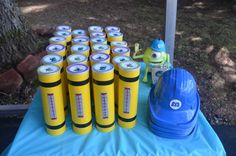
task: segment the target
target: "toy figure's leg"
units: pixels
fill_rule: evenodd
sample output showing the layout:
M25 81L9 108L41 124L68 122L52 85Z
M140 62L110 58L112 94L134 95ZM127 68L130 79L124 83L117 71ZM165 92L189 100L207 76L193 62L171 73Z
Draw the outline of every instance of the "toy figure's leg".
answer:
M144 75L143 82L148 82L147 76L148 74L149 68L147 64L146 65L145 71Z

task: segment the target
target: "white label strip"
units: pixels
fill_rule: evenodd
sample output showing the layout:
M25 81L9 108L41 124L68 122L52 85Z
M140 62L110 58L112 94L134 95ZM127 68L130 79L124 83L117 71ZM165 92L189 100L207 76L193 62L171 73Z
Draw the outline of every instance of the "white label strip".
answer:
M108 98L107 93L101 93L100 96L101 96L102 110L102 115L103 119L107 119L109 114L108 113Z
M130 114L130 99L131 93L130 88L125 88L124 91L124 105L123 112L128 114L129 112Z
M54 98L54 94L51 93L47 94L48 102L48 103L50 115L50 117L52 120L56 120L57 119L56 112L55 102Z
M83 104L82 99L82 94L75 94L76 103L76 107L77 115L79 118L83 118L84 116Z

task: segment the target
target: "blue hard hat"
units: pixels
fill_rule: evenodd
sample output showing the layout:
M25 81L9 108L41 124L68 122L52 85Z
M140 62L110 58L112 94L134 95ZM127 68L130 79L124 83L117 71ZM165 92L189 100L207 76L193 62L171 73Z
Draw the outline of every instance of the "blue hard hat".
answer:
M180 134L175 131L172 132L174 133L167 132L166 130L162 131L154 128L152 123L149 122L150 128L150 129L155 135L166 138L173 139L186 139L184 138L192 136L196 130L197 126L196 126L192 128L190 133L187 133L183 134L185 133Z
M150 46L153 51L160 52L166 52L165 44L163 40L158 39L154 39L153 41L152 39Z
M162 74L157 83L151 90L149 97L149 112L150 110L149 121L150 128L155 134L159 134L165 137L171 137L176 138L184 136L189 136L185 134L191 134L196 125L198 112L200 107L200 101L199 96L197 90L196 83L192 75L187 71L183 69L179 68L174 68L167 71ZM169 136L165 136L166 134L170 134Z

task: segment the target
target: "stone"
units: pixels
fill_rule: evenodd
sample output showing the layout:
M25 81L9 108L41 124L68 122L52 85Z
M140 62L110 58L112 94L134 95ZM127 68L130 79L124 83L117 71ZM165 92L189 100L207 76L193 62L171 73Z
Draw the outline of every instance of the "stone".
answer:
M38 67L40 64L40 58L36 56L30 55L28 55L25 59L18 64L16 70L17 68L17 70L23 77L26 81L34 80L37 76L37 72L36 71Z
M15 69L12 68L10 69L9 70L5 72L0 74L0 90L7 93L14 92L20 89L20 87L23 82L23 78L21 76Z
M41 36L52 36L55 31L55 28L53 26L43 25L35 25L33 26L32 27L32 31Z

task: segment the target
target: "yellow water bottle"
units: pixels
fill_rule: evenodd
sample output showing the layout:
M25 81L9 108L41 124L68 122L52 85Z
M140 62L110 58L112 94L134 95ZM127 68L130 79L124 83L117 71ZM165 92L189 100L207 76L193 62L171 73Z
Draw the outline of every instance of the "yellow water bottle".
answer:
M110 54L110 46L106 44L94 44L91 49L92 49L92 53L103 53Z
M114 80L115 96L115 106L117 110L118 106L118 96L119 92L118 88L119 78L119 65L121 62L128 61L132 60L132 58L128 56L115 56L112 60L112 62L114 66Z
M71 32L65 31L57 31L53 34L56 36L64 37L66 40L67 44L66 48L68 52L70 52L71 42L72 37Z
M95 38L91 38L90 41L90 46L93 46L95 44L107 44L107 39L106 38L96 37Z
M139 63L132 61L126 61L119 64L119 80L118 87L119 91L118 108L118 123L121 127L126 128L133 128L136 124L137 109L138 101L139 80L140 71L140 67Z
M89 66L88 57L86 55L82 54L72 54L68 56L67 59L68 65L75 64L84 64L88 66Z
M110 44L112 50L114 47L128 47L128 45L126 41L112 41Z
M115 120L114 99L114 68L112 64L108 63L97 63L92 66L93 87L93 91L95 108L96 126L97 129L102 132L109 132L113 130L115 126Z
M88 31L90 34L94 32L103 32L103 28L100 26L89 26L88 29Z
M90 33L90 38L101 37L102 38L106 38L106 34L103 32L94 32Z
M108 42L117 41L122 41L123 39L123 33L119 32L110 32L107 34L107 38Z
M72 125L74 132L78 133L79 134L84 134L89 133L92 129L92 120L91 107L90 94L89 73L89 68L87 65L81 64L73 64L69 66L68 65L67 70L68 86L69 90L70 100L71 115L72 119Z
M56 27L56 31L66 31L71 32L72 30L72 28L70 26L66 25L60 25Z
M66 129L65 118L63 103L62 87L61 82L61 76L60 71L61 71L60 67L59 67L55 65L41 65L37 70L39 83L41 94L43 110L45 124L47 133L51 135L60 135L64 133Z
M107 26L106 28L105 26L105 31L106 33L113 32L120 32L120 28L116 26Z
M95 64L96 63L110 63L110 55L109 55L105 53L97 53L90 55L90 62L91 66Z
M68 104L67 87L67 82L66 73L64 69L65 69L63 65L63 60L62 56L55 54L47 54L49 55L45 55L42 59L41 62L46 65L47 64L51 64L59 66L61 69L61 82L63 90L62 89L63 98L63 102L65 114L66 116L68 113Z
M126 47L114 47L112 50L112 57L119 56L130 56L130 48Z
M87 56L88 58L90 54L90 47L88 45L80 44L75 44L77 45L73 45L71 48L71 53L74 54L83 54Z
M53 36L55 37L51 37L49 40L49 43L52 44L61 44L65 46L66 48L67 43L65 38L63 37L57 36Z
M47 46L46 49L47 53L50 54L57 54L63 57L64 67L68 66L67 65L66 58L66 49L64 45L60 44L51 44Z
M72 37L74 38L80 36L86 36L87 34L87 32L85 30L81 29L76 29L72 31Z
M81 44L85 44L83 45L89 46L89 37L87 36L78 36L72 39L72 45Z

